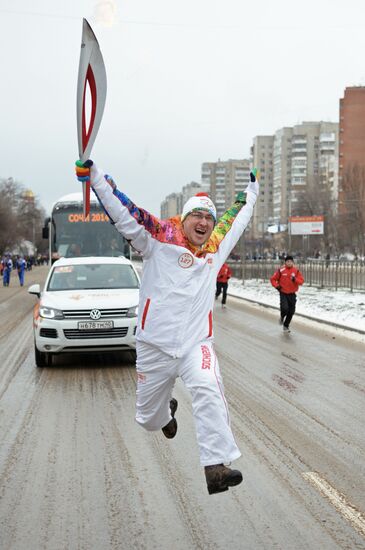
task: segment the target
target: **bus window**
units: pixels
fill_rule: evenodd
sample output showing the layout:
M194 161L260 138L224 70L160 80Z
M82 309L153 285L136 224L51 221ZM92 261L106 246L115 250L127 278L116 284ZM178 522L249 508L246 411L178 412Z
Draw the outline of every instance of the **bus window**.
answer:
M53 208L50 225L51 229L49 237L51 241L51 256L53 261L61 257L90 256L125 256L130 258L130 248L128 243L115 228L95 198L91 201L90 213L86 221L83 220L83 213L82 192L66 196L56 202Z

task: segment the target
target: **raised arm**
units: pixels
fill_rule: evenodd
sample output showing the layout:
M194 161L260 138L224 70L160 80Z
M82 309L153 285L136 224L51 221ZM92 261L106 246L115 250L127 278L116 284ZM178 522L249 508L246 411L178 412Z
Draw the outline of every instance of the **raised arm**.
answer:
M160 220L149 213L145 210L137 207L126 195L118 190L115 183L111 177L106 175L93 164L89 167L84 167L77 165L76 172L79 180L86 177L90 177L91 186L102 207L118 231L129 241L135 249L147 257L151 252L154 245L153 233L157 231L160 224ZM87 174L89 170L89 176Z
M207 244L206 248L207 252L216 252L219 258L218 265L222 265L234 247L246 228L252 216L253 210L258 194L259 187L256 177L256 169L250 173L250 182L245 192L241 192L237 195L235 203L227 210L219 220Z

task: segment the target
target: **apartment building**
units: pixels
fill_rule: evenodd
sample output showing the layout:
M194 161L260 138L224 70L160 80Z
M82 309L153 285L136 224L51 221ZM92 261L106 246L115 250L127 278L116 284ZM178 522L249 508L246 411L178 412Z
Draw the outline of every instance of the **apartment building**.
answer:
M249 239L264 241L269 226L286 227L290 215L303 215L303 200L307 192L315 192L318 187L325 185L330 194L330 199L335 205L338 195L339 124L330 122L317 121L303 123L290 127L285 127L276 131L274 135L255 136L251 150L251 161L247 159L231 159L226 161L206 162L202 164L201 175L201 185L194 181L183 187L182 192L169 194L161 205L161 215L163 219L179 214L186 200L200 191L208 192L216 206L218 218L232 204L237 193L245 189L249 181L250 165L258 167L260 171L260 194L257 201L249 233ZM347 122L346 115L348 104L343 101L341 136L345 131ZM357 139L364 138L363 145L365 149L365 134L360 127L356 133ZM365 120L365 86L360 97L364 100L364 113L363 120ZM346 149L341 149L344 151L340 161L347 156ZM357 104L356 111L358 117L360 108ZM365 150L362 156L365 160Z
M363 86L345 88L344 97L340 99L340 132L339 155L339 211L344 214L352 209L355 205L347 202L347 196L342 187L342 181L344 176L351 173L357 167L364 170L365 162L365 86Z
M197 193L202 191L202 187L200 183L192 181L191 183L187 184L183 187L181 192L169 194L163 201L160 207L161 215L161 219L166 219L178 215L182 213L183 206L188 199L193 196Z
M160 208L161 212L161 219L167 219L175 216L182 211L182 193L172 193L167 195L161 204Z
M293 127L293 131L291 147L291 179L289 193L289 204L292 214L300 215L301 213L303 194L307 191L312 192L312 197L315 192L316 188L325 185L329 191L333 200L337 200L338 186L338 172L336 168L338 161L338 123L322 122L304 122Z
M270 136L259 136L254 140L253 151L254 163L261 167L260 161L264 160L265 174L264 187L260 196L261 208L257 208L255 226L261 230L266 223L280 225L287 224L288 216L302 214L303 196L307 191L314 191L319 185L326 185L331 194L331 199L336 200L338 193L338 123L321 122L306 122L290 127L285 127L277 131L273 137L273 145L271 149L266 146L270 141ZM272 151L272 172L267 173L266 169L270 151ZM272 201L270 201L270 187L272 181ZM265 158L262 151L266 151L267 156Z
M260 193L256 203L252 220L252 226L250 232L250 237L254 239L258 239L267 232L268 225L273 224L273 156L274 136L256 136L251 149L252 165L259 168L260 174Z
M182 187L182 202L180 214L182 211L183 206L187 201L187 200L198 193L203 191L202 186L200 183L193 181L192 182Z
M250 161L246 159L237 160L231 159L226 161L206 162L202 164L201 180L203 189L209 192L211 198L215 204L217 211L217 215L219 218L234 201L235 197L239 191L243 191L246 188L249 181Z
M340 99L340 120L339 169L339 176L341 177L345 169L353 164L365 165L365 86L363 86L345 88L344 97Z
M306 122L290 127L285 127L277 130L274 136L256 136L251 149L253 164L261 170L260 195L256 204L251 231L251 238L262 243L268 235L267 229L270 225L274 232L280 232L274 239L284 247L285 235L282 231L287 228L288 218L292 215L305 215L304 209L308 196L315 197L316 189L322 187L330 192L329 200L335 205L338 197L338 123L320 122ZM319 211L315 214L323 214Z
M271 219L271 223L281 226L287 224L288 214L288 189L290 188L291 176L291 146L293 131L292 127L284 127L276 132L274 136L273 155L273 207Z
M339 187L339 125L336 123L322 123L321 132L319 136L319 183L322 185L327 185L328 189L330 190L332 203L338 200Z
M364 256L365 250L365 224L364 201L365 173L365 86L345 88L344 96L340 101L340 120L339 171L339 197L338 210L340 217L341 227L340 232L343 245L358 251Z

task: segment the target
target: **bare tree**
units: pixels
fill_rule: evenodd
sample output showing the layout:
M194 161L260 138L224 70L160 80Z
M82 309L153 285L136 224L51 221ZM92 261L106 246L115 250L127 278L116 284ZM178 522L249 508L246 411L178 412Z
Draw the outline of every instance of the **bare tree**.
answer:
M42 247L41 233L44 217L44 210L38 203L37 199L30 190L26 191L20 183L11 178L6 179L0 179L0 253L10 250L25 240L31 241L38 249Z
M6 250L12 247L17 241L18 237L17 216L16 218L17 201L19 190L19 185L11 178L0 180L0 251L4 252Z
M333 198L332 192L329 183L325 180L321 182L318 178L314 186L305 188L300 195L291 214L302 216L315 216L324 215L324 236L311 236L311 240L317 249L324 248L327 252L332 251L338 252L340 246L338 232L338 227L336 203Z

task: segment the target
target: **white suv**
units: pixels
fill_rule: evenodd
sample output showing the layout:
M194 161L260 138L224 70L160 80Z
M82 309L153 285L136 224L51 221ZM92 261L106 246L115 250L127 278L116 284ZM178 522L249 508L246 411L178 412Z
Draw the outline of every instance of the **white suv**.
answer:
M62 258L54 263L49 273L42 291L39 284L32 285L28 290L29 293L37 295L39 300L34 309L33 324L34 328L35 360L38 367L51 366L53 354L68 352L83 352L121 350L135 351L135 336L137 325L139 290L140 283L138 275L131 262L123 257L80 257L78 258Z

